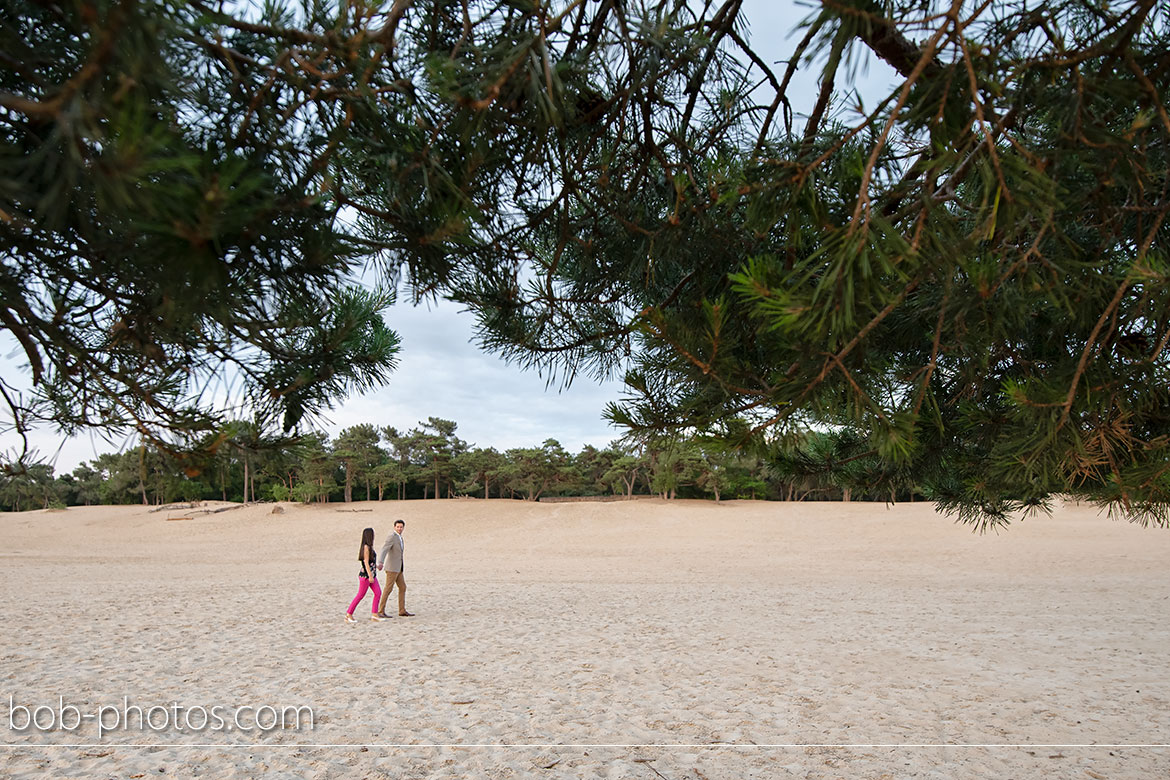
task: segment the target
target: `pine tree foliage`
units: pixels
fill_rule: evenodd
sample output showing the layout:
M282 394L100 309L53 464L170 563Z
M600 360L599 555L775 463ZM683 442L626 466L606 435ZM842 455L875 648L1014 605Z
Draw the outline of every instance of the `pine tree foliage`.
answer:
M910 473L943 508L985 528L1046 504L1056 492L1093 499L1136 521L1166 524L1170 463L1167 343L1170 338L1167 274L1170 9L1151 0L1108 2L871 3L823 2L787 68L820 67L820 98L799 117L786 100L790 72L774 73L747 47L739 5L603 4L576 7L551 62L565 89L543 188L516 196L530 274L498 274L455 289L480 310L487 343L523 363L604 373L628 362L629 398L608 413L632 431L703 430L756 442L793 443L811 427L859 436L879 465L870 473L894 484ZM838 84L864 49L883 59L900 75L897 85L868 106ZM586 94L598 96L585 131L571 112ZM537 100L524 99L515 108L534 124Z
M348 347L345 338L310 338L327 296L359 256L373 258L392 280L406 279L415 297L444 294L477 312L484 346L563 378L628 370L629 397L609 414L636 434L699 430L736 444L797 445L811 427L863 441L877 479L912 480L963 520L993 525L1064 492L1099 501L1135 520L1166 524L1170 465L1167 278L1170 8L1156 0L822 0L788 57L775 67L754 48L741 0L501 2L453 0L239 4L106 2L22 3L3 34L3 323L23 344L32 371L62 420L82 424L119 415L132 426L147 414L192 426L187 379L231 359L293 422L325 401L309 390L352 362L318 359L321 349ZM899 75L888 95L854 94L850 72L875 56ZM816 72L820 91L808 106L789 95L797 71Z
M282 424L287 431L349 391L382 384L393 367L399 338L380 319L391 296L346 286L361 250L321 195L334 123L313 105L315 84L303 76L274 80L270 62L282 55L270 37L240 33L227 39L197 4L124 0L6 3L0 34L0 325L16 340L34 389L22 396L9 381L1 385L16 430L47 419L67 434L97 426L113 436L135 431L160 443L218 429L226 407Z

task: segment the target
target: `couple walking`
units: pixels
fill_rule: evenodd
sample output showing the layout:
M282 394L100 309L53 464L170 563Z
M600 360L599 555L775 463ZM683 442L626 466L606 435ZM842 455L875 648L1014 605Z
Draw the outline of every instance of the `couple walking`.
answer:
M373 591L372 614L370 619L376 621L388 618L384 611L387 599L394 586L398 586L398 615L405 617L414 616L405 608L406 583L403 575L404 567L404 540L402 536L405 524L401 519L394 522L394 531L376 555L374 551L374 529L364 528L358 559L361 564L358 593L351 603L346 614L346 622L356 622L353 613L369 589ZM386 572L385 589L379 587L377 576L379 569Z

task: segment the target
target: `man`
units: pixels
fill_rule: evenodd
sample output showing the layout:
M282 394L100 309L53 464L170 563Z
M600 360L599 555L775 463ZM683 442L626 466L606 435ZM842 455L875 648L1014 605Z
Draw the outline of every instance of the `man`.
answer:
M381 596L378 613L383 617L388 617L385 613L385 606L390 590L396 583L398 587L398 600L399 616L409 617L414 615L407 611L405 605L406 584L403 576L404 564L404 541L402 535L405 524L403 520L396 520L394 524L394 533L389 535L378 556L378 570L384 569L386 574L385 585Z

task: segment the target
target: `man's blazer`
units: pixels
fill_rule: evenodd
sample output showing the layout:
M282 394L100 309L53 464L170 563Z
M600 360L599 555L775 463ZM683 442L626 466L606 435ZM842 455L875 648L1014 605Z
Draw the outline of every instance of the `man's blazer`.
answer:
M387 540L379 552L378 559L384 566L384 570L391 572L399 572L403 570L403 548L401 539L397 533L391 532Z

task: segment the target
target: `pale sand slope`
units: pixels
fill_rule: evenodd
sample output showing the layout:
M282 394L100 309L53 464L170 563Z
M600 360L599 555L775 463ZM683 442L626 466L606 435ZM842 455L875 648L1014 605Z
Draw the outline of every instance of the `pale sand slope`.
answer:
M167 522L190 512L111 507L0 515L0 722L0 777L250 777L267 768L272 777L610 777L614 778L967 777L1156 778L1170 776L1170 749L1132 745L1170 743L1170 532L1130 526L1073 506L1015 525L1000 535L977 536L923 505L660 501L548 504L463 499L297 507L274 516L268 504ZM129 696L136 705L311 705L316 729L259 733L119 731L98 740L91 724L74 733L10 730L8 694L19 704L56 704L58 695L88 713ZM357 584L355 559L362 527L375 526L379 548L395 517L406 520L408 605L417 617L370 624L368 595L352 627L341 620ZM1032 747L969 747L984 742ZM1112 747L1049 747L1091 743Z

